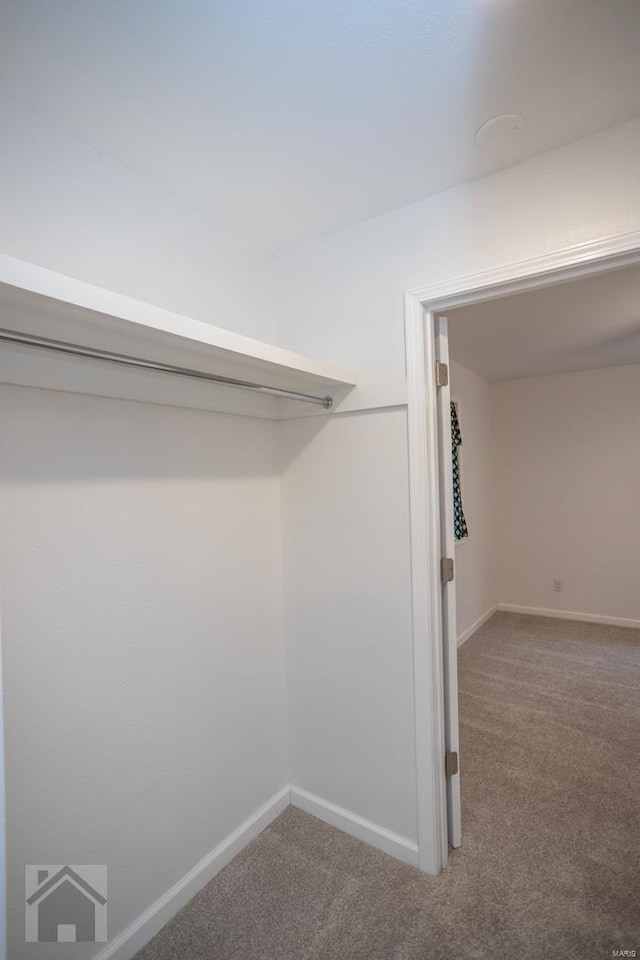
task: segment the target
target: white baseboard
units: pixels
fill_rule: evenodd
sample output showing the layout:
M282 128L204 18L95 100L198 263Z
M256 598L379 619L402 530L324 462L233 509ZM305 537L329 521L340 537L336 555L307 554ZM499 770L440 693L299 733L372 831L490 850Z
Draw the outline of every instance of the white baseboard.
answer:
M596 614L522 606L508 603L498 603L498 610L513 613L579 621L624 627L640 629L640 620L597 615Z
M225 866L278 816L290 803L343 831L413 866L418 867L419 857L417 844L340 807L299 788L285 786L230 834L163 895L95 955L93 960L130 960Z
M415 867L419 866L419 856L418 845L406 838L394 833L343 808L295 786L291 786L291 801L293 805L360 840L382 851Z
M142 947L225 866L251 841L275 819L290 804L290 793L288 785L282 789L239 826L125 929L110 942L95 956L93 960L131 960Z
M482 626L489 620L498 609L498 604L495 604L458 636L457 645L459 647L463 644Z

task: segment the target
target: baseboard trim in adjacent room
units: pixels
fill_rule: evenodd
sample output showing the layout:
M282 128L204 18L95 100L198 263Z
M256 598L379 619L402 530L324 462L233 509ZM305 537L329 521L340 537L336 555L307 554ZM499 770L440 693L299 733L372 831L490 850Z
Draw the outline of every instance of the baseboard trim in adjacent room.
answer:
M495 604L458 636L457 643L458 648L463 645L467 640L489 620L498 609L498 604Z
M291 804L352 836L414 867L419 867L419 852L417 844L337 805L295 786L291 786Z
M281 813L287 808L290 802L290 791L287 785L251 815L136 919L94 956L94 960L130 960L168 922L225 866Z
M552 618L564 619L631 628L640 629L640 620L613 617L594 614L523 606L505 603L499 603L497 609L506 612Z

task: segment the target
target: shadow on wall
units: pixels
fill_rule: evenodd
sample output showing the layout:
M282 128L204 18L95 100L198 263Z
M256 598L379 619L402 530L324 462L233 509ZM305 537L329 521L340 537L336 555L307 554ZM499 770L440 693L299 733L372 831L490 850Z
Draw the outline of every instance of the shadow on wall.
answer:
M188 409L21 387L0 385L0 436L6 437L2 447L12 453L3 458L0 482L102 482L121 479L228 479L272 476L279 473L276 439L278 424L273 421Z
M282 422L280 449L280 464L283 471L293 465L302 452L309 447L318 436L333 423L344 423L348 421L377 416L395 408L377 408L324 415L307 416Z

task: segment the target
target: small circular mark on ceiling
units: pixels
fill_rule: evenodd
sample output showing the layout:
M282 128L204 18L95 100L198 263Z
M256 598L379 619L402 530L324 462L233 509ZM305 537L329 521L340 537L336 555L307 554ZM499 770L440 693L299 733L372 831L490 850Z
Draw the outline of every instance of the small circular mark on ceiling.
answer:
M524 131L525 123L523 117L517 114L501 114L490 119L480 126L476 134L476 144L483 150L496 150L512 148L519 142Z

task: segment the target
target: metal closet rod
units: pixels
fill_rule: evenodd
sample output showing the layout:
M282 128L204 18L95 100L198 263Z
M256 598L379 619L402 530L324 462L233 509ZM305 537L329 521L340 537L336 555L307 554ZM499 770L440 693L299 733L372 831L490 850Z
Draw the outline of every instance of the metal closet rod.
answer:
M90 348L76 344L0 328L0 341L44 349L73 356L83 357L126 366L160 372L197 380L227 385L282 398L320 405L329 410L334 404L330 396L321 397L210 373L103 350Z

